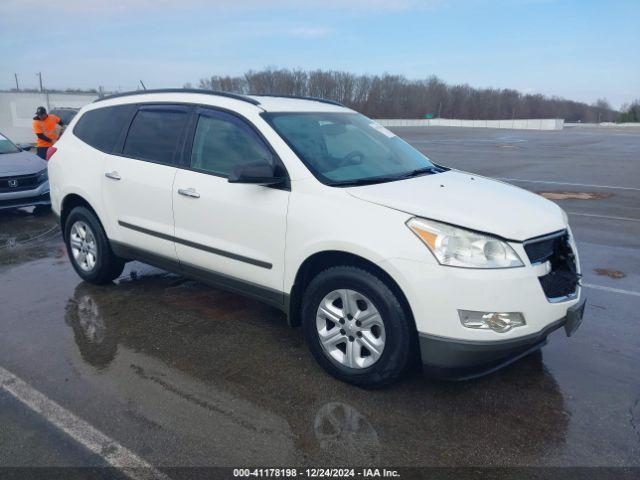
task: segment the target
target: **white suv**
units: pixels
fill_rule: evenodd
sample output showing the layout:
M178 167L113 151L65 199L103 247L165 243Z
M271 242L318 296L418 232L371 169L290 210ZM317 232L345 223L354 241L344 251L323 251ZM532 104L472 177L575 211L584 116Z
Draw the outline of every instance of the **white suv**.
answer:
M580 300L579 267L575 246L564 212L552 202L510 185L437 165L381 125L337 103L319 99L266 96L243 96L223 92L165 90L120 94L84 106L57 144L49 163L52 207L60 220L70 260L78 274L89 283L108 283L120 275L126 261L135 259L227 289L255 297L285 311L290 325L302 325L310 350L324 368L338 378L362 386L380 386L397 379L418 356L431 374L453 378L466 378L494 370L542 346L550 332L563 326L569 336L580 324L585 302Z

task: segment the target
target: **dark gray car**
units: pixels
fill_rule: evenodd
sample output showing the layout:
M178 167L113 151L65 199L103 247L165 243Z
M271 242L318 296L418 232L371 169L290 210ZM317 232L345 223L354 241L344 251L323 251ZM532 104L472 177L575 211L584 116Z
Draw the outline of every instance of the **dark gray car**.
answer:
M55 108L50 111L50 113L55 115L59 117L66 126L71 122L78 112L80 108L62 107L60 108Z
M47 170L47 162L32 153L18 147L5 136L0 133L0 210L31 206L42 207L50 206L49 185Z

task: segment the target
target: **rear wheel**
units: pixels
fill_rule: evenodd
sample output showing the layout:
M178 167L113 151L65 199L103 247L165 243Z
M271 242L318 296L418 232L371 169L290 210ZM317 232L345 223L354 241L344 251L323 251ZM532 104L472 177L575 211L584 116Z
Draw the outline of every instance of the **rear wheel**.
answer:
M85 207L76 207L70 213L65 224L65 236L68 255L75 270L82 279L90 283L99 284L109 283L122 273L125 262L114 254L110 247L107 237L99 221L94 213Z
M341 380L364 387L380 387L392 382L401 376L412 358L414 330L408 315L397 297L385 282L366 270L349 266L339 266L320 272L309 284L305 292L303 302L303 326L306 340L316 360L331 374Z

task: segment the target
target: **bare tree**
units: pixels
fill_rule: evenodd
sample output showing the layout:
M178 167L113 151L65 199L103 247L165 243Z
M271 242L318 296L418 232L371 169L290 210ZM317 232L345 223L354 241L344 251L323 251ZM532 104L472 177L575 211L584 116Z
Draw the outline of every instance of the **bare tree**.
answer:
M250 70L242 76L214 76L200 80L200 88L248 94L271 94L318 97L336 100L371 117L380 118L421 118L427 115L446 118L475 119L548 118L563 118L569 121L595 122L602 121L614 121L622 116L603 98L591 105L555 97L547 97L540 94L523 94L513 89L475 88L466 84L448 85L434 75L422 80L409 80L404 76L388 74L376 75L355 75L349 72L317 70L310 71L268 68L260 71Z

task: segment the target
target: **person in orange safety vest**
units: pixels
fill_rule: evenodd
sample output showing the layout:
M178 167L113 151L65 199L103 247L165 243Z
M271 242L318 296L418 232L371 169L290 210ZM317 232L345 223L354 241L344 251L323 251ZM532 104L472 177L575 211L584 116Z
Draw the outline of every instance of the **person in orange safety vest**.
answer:
M37 138L36 141L37 155L43 159L46 159L47 149L52 146L57 140L59 135L56 129L56 125L64 126L64 124L60 118L55 115L47 113L46 109L42 105L36 109L36 114L33 118L33 131Z

